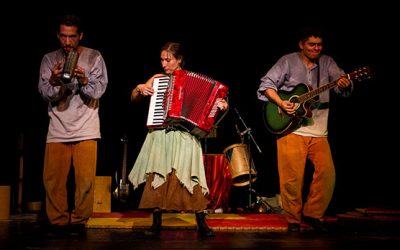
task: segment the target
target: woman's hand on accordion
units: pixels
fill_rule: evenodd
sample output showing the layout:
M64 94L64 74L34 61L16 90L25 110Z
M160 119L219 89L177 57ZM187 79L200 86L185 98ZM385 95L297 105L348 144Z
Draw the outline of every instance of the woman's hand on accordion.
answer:
M143 96L150 96L154 94L154 90L152 86L150 84L150 87L147 83L145 84L139 84L132 90L131 95L131 101L135 101L139 99Z
M154 90L152 86L147 84L139 84L136 88L140 95L145 96L150 96L154 94Z
M154 92L153 86L154 78L164 76L166 75L160 74L155 74L149 79L148 79L146 83L142 84L138 84L135 88L131 93L131 101L135 101L141 97L142 96L151 96L155 93Z
M217 106L219 109L223 111L227 110L229 106L226 100L224 99L222 99L218 101Z

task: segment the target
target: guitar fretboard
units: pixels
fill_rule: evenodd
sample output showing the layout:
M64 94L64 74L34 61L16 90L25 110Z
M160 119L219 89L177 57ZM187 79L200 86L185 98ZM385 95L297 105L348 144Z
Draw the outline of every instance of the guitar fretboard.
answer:
M340 78L336 80L320 87L316 89L310 91L298 97L297 100L300 104L301 103L305 102L311 99L317 95L336 86L338 81ZM356 80L361 80L366 78L370 78L370 68L368 67L364 67L345 75L349 80L358 79Z
M317 95L323 92L336 86L338 80L335 80L335 81L328 84L324 85L319 88L312 90L302 95L298 98L298 102L301 103L302 103L311 99Z

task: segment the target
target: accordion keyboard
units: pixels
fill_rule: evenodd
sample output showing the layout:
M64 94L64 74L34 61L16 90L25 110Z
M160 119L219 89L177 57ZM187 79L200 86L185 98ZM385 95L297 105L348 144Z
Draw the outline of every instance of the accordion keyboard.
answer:
M155 78L153 84L154 93L151 97L149 106L149 110L147 120L147 127L161 126L164 124L165 116L165 112L164 103L165 99L166 91L167 90L170 78L166 76L164 77Z

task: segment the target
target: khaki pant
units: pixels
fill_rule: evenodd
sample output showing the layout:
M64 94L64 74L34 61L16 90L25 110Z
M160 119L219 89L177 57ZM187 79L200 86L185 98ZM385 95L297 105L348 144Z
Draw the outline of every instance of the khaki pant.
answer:
M97 141L93 140L84 141L69 143L50 143L46 144L45 154L43 179L46 192L46 210L48 218L51 224L64 225L71 223L86 223L93 211L94 191L94 183L96 174L97 154ZM71 167L74 167L75 179L75 186L74 207L71 213L68 211L67 178Z
M327 137L306 137L293 134L290 134L277 139L278 161L278 168L280 183L280 191L282 203L282 207L286 215L288 223L301 223L302 215L320 219L324 214L331 200L334 190L336 175L333 160L331 154L329 143ZM308 196L303 206L302 190L304 183L304 177L306 162L309 158L314 168L313 176Z

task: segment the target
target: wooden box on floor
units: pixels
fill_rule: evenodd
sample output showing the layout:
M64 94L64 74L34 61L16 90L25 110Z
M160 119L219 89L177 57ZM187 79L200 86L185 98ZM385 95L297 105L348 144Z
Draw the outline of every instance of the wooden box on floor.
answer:
M111 212L111 176L96 176L95 183L94 199L93 212Z

